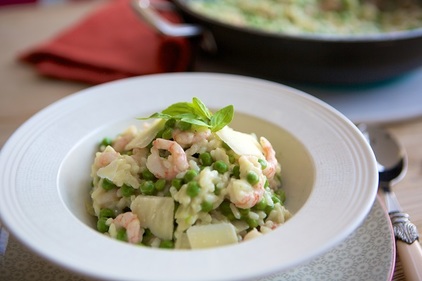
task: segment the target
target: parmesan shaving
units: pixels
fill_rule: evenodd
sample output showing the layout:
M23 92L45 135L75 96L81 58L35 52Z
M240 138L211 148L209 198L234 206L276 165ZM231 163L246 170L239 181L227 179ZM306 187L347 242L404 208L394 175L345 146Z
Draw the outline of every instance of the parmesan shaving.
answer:
M248 134L233 130L232 128L226 126L216 133L236 154L241 155L251 155L256 156L262 158L263 154L261 150L261 147L255 135L251 134Z

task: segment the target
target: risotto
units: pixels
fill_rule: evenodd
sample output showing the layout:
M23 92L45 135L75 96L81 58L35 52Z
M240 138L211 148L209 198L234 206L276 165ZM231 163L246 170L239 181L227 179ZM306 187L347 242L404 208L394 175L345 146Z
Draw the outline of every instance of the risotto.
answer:
M281 184L281 169L272 145L265 137L236 131L228 126L234 115L233 106L228 106L213 113L197 98L193 98L192 102L180 102L148 117L147 125L140 130L133 125L113 139L105 138L100 144L91 168L92 182L90 212L97 218L97 230L113 238L133 244L159 248L192 249L213 247L236 243L257 237L273 230L284 223L292 214L284 207L285 197Z
M422 2L417 0L299 0L191 0L187 2L193 10L226 23L239 26L259 29L271 32L279 32L291 34L333 34L342 35L369 34L413 29L422 27Z

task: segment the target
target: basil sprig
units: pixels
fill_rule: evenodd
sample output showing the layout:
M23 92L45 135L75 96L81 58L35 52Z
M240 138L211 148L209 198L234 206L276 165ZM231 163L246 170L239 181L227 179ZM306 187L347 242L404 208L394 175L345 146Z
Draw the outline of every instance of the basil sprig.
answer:
M200 99L194 97L191 102L179 102L171 105L165 109L161 112L157 112L148 117L138 119L143 120L155 118L159 118L167 120L173 119L199 126L207 127L213 132L219 131L225 126L229 124L232 120L234 115L234 109L233 105L227 106L217 111L213 114L205 105Z

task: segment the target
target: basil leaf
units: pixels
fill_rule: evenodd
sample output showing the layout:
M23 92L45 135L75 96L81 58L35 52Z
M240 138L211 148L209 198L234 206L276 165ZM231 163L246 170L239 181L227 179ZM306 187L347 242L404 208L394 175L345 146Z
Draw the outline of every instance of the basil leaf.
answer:
M177 119L186 118L184 117L189 118L197 118L197 115L191 112L185 112L187 113L183 113L172 115L172 117Z
M192 101L192 103L196 111L203 119L208 120L212 117L212 114L202 101L195 97L194 97Z
M215 132L220 130L231 122L234 116L234 108L232 104L221 109L214 113L214 114L211 118L210 122L211 128L212 131Z
M169 106L169 107L162 111L163 114L167 114L173 116L182 114L187 113L194 113L194 108L190 103L184 102L180 102Z
M153 119L155 118L170 119L173 117L171 116L170 115L156 112L156 113L153 114L148 117L140 117L136 119L142 120Z
M192 124L204 127L212 127L207 123L198 119L190 118L186 118L186 117L179 120Z
M166 120L170 119L174 119L186 122L198 126L210 128L213 133L221 129L232 121L234 114L234 107L231 105L225 107L219 110L213 114L211 112L201 100L195 97L194 96L191 103L187 102L179 102L171 105L165 109L161 112L155 113L148 117L144 118L137 118L143 120L155 118L160 118Z
M184 113L177 115L171 117L175 119L192 124L193 124L201 126L210 127L209 123L208 125L208 120L202 121L204 120L199 119L197 115L192 113Z

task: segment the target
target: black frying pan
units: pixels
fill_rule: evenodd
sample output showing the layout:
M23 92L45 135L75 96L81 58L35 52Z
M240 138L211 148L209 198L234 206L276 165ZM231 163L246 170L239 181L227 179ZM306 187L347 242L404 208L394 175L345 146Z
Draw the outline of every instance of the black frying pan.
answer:
M186 4L187 0L173 0L173 2L187 23L191 23L201 27L197 31L205 35L211 35L215 43L216 59L220 59L229 64L254 74L287 81L326 84L359 84L376 82L393 78L413 70L422 65L422 28L409 31L372 35L344 37L309 35L288 35L280 33L272 33L223 23L198 13L194 11ZM135 4L150 2L145 0L134 0Z

